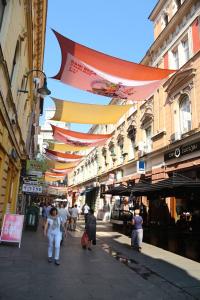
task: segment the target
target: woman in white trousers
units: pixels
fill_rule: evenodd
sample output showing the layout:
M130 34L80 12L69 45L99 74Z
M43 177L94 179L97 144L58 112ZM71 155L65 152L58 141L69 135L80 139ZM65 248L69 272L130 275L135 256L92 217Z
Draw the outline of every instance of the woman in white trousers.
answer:
M62 221L60 217L58 216L58 212L56 208L54 206L50 211L49 216L47 219L44 230L44 235L48 237L49 244L48 245L48 261L50 264L53 260L53 253L54 243L55 245L55 249L54 254L55 264L58 265L60 264L59 260L60 254L60 244L62 236L61 229Z

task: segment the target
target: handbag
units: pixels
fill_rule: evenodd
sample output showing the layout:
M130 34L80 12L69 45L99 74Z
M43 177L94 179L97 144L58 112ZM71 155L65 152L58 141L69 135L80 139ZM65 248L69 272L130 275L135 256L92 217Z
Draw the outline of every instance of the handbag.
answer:
M91 242L93 243L91 244L96 245L96 239Z
M87 231L85 231L82 236L81 241L81 245L83 249L86 249L88 242L88 236L86 232Z

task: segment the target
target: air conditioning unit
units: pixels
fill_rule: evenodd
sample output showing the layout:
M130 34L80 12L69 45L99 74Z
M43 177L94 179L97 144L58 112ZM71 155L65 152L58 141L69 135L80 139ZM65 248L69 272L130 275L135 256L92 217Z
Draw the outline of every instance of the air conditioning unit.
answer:
M172 143L181 139L181 133L180 132L176 132L172 134L170 140Z

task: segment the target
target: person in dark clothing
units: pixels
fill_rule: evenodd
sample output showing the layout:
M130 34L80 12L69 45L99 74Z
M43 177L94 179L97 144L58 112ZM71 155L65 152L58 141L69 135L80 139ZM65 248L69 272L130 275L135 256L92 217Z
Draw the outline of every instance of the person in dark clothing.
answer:
M139 209L136 209L135 212L135 216L133 216L132 222L133 228L132 235L131 246L135 248L139 251L141 251L142 246L141 248L143 237L143 230L142 226L143 222L143 218L138 214L140 213Z
M91 252L92 248L91 250L91 245L92 243L91 242L95 243L96 241L96 217L94 216L94 212L91 208L90 210L90 213L88 214L86 226L86 232L88 236L88 243L87 247Z

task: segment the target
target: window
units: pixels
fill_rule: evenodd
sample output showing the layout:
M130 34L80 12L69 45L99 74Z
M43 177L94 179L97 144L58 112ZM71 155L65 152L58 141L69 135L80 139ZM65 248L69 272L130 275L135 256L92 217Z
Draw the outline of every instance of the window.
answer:
M188 39L186 39L182 41L183 52L184 60L183 58L183 63L186 63L189 59L189 44Z
M169 21L169 17L167 13L166 12L163 16L163 19L165 27L168 25Z
M175 0L176 6L177 6L177 10L180 8L182 3L181 2L183 1L179 0Z
M4 13L5 11L5 7L7 3L6 4L6 0L0 0L0 30L2 25Z
M180 116L180 126L181 134L183 134L191 130L191 123L192 119L191 110L191 106L188 95L185 95L181 100L179 106Z
M146 128L145 131L145 150L146 152L150 152L152 148L152 139L151 141L152 133L152 127L150 126Z
M20 46L19 45L19 40L16 45L15 52L13 60L12 68L10 77L11 83L12 83L15 77L16 73L17 65L19 57Z
M173 59L173 64L175 69L179 69L179 61L178 48L172 51Z

